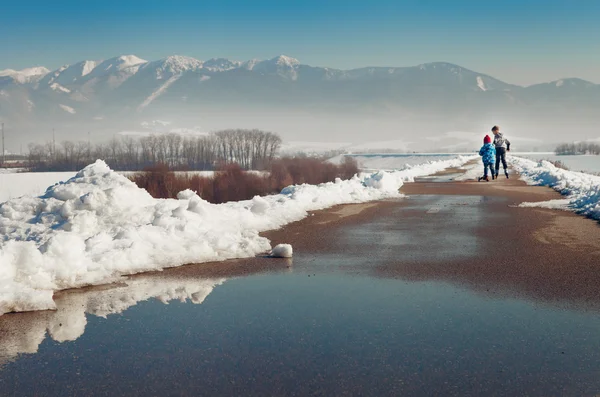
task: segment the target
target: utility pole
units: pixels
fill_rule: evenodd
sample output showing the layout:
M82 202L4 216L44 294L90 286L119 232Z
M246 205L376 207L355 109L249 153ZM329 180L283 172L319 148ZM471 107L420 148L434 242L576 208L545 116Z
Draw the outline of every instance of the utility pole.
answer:
M4 122L1 123L2 139L2 166L6 165L5 164L5 143L4 126Z

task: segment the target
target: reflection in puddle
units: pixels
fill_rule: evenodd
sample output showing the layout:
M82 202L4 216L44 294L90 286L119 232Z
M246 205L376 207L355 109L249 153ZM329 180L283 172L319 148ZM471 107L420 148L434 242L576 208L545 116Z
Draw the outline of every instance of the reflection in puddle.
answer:
M86 314L105 318L109 315L120 313L140 302L154 298L166 304L171 300L189 301L195 304L201 304L216 286L220 285L227 279L223 278L203 278L177 275L159 274L133 276L122 283L83 289L62 291L54 295L57 309L53 311L44 311L8 314L0 316L0 365L22 353L36 353L47 334L56 342L74 341L83 335L87 322Z

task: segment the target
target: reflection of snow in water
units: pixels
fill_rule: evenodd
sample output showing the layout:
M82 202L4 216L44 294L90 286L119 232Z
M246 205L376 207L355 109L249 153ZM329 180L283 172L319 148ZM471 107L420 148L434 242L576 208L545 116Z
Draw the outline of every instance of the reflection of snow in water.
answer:
M221 285L226 279L208 279L161 275L134 276L123 283L88 289L66 291L54 296L57 311L43 311L11 314L0 316L0 364L24 353L32 354L37 352L39 346L45 338L47 332L52 339L58 342L73 341L83 335L87 322L86 313L101 317L122 312L139 302L154 298L166 304L171 300L190 301L195 304L201 304L217 285Z

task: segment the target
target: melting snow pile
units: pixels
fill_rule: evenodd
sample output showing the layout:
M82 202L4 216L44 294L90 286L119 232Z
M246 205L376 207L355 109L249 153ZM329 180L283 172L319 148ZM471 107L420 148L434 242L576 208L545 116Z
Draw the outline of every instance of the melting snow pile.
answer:
M277 244L279 245L275 246L271 252L271 256L273 257L280 258L291 258L293 255L293 249L291 245L289 244Z
M102 161L91 164L66 182L51 186L42 197L23 197L0 204L0 312L54 309L53 291L112 282L124 275L187 264L253 256L271 250L270 242L258 232L275 229L308 216L307 212L345 203L355 203L401 196L398 190L404 182L451 167L459 166L473 157L460 157L455 159L433 162L396 172L380 172L318 185L300 185L287 187L280 194L217 205L206 202L190 190L180 192L177 199L155 199L125 177L114 172Z
M552 187L567 197L563 200L554 200L537 203L522 203L521 206L528 207L536 207L566 209L571 209L581 214L600 220L600 177L584 173L564 170L556 167L548 161L542 161L538 162L511 156L510 161L513 167L521 174L521 178L531 185L542 185Z

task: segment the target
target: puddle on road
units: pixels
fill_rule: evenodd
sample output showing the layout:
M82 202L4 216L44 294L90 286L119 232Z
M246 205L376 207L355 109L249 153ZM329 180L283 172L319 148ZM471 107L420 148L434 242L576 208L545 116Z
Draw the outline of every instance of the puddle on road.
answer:
M261 395L338 395L342 394L371 395L518 395L592 394L600 389L600 336L600 316L543 308L527 302L489 299L442 283L421 282L417 283L339 274L311 277L301 271L288 274L268 274L230 280L218 286L198 304L176 302L165 305L153 299L131 306L121 314L111 314L106 319L88 315L85 333L69 342L43 338L43 329L37 336L30 334L29 348L36 348L0 369L0 394L5 395ZM1 332L0 341L6 347L5 332Z
M482 196L460 196L421 195L407 197L405 205L396 209L391 216L375 219L367 224L349 227L342 237L346 246L369 246L382 259L398 261L423 262L448 261L477 255L481 246L480 239L475 231L484 222L490 221L498 215L486 213L482 203L501 199Z
M453 182L455 178L464 175L464 172L460 173L452 173L435 175L420 177L415 178L415 182Z
M227 279L194 276L193 266L189 271L175 270L135 277L122 285L63 292L56 297L58 311L15 314L0 316L0 395L344 395L593 395L600 392L600 313L557 309L514 299L497 299L442 282L414 282L370 276L374 267L386 261L441 261L481 255L480 242L475 231L480 222L492 222L495 215L483 211L485 201L502 199L478 196L412 196L388 215L346 229L336 253L298 253L288 267ZM451 230L441 230L442 225L451 225Z

